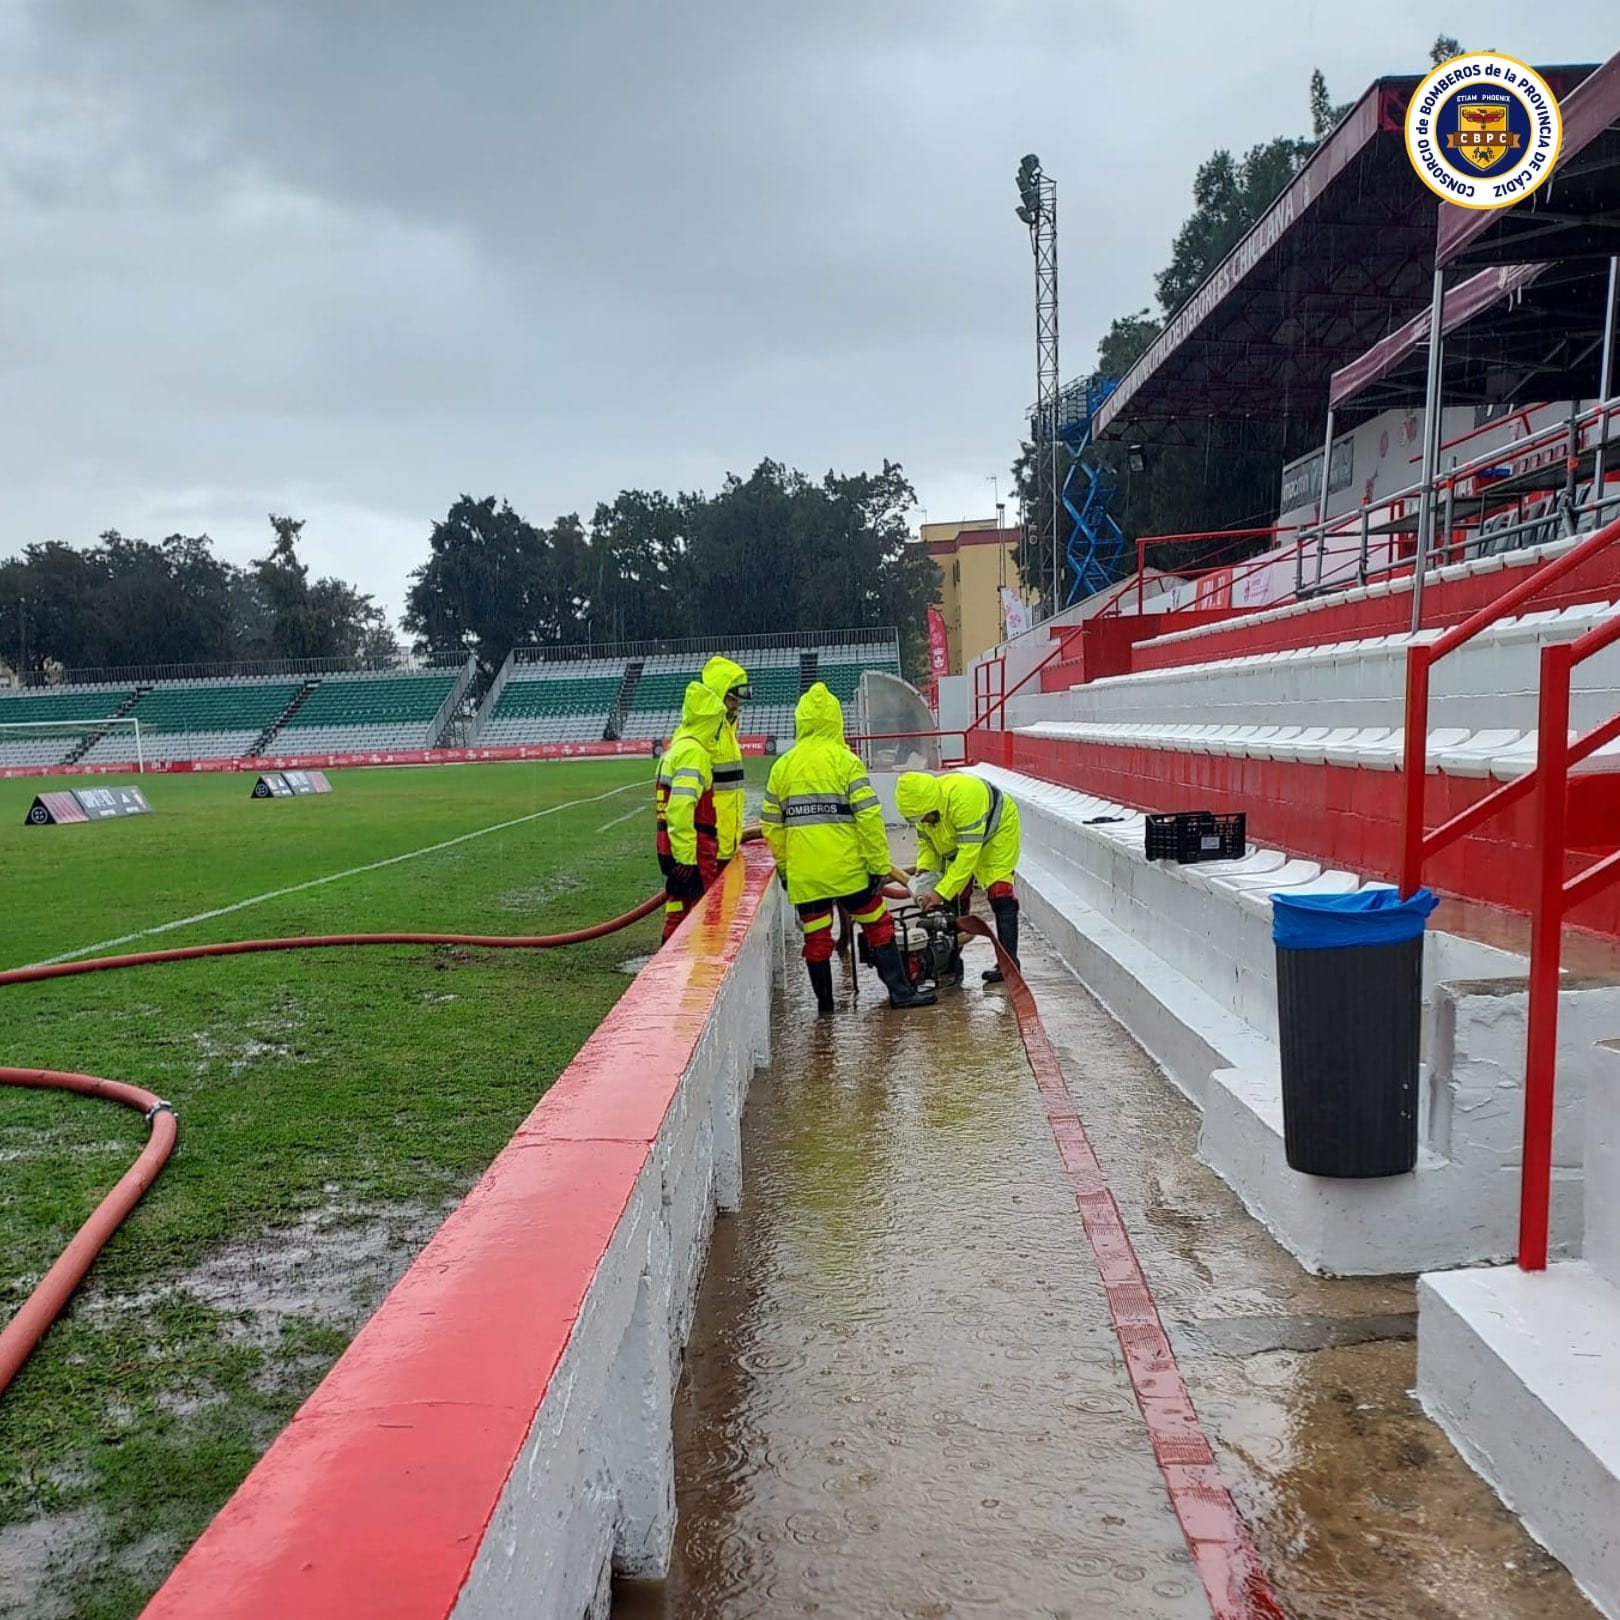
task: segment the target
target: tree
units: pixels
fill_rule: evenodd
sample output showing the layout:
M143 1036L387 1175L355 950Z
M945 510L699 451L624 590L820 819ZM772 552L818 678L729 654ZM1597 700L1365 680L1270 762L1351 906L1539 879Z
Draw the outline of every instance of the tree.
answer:
M1438 66L1456 56L1463 54L1463 47L1457 39L1445 34L1439 34L1430 48L1430 61L1433 66Z
M271 552L253 563L253 584L264 611L255 618L260 637L249 656L277 659L320 660L358 666L370 644L387 656L390 647L398 651L384 616L370 596L331 576L310 583L308 567L296 553L305 525L304 520L271 514L269 518L275 537Z
M245 571L215 557L209 537L172 534L156 545L109 528L91 548L77 548L58 541L25 547L22 555L0 565L0 658L36 673L54 664L72 669L224 662L251 658L308 656L353 663L370 647L379 654L395 644L382 612L367 597L342 581L327 578L311 586L295 548L303 524L276 518L276 541L270 554Z
M584 620L587 640L608 642L645 640L679 636L687 512L686 503L659 492L623 491L612 504L598 504L591 523L581 582L585 591Z
M1115 318L1098 345L1097 370L1104 377L1121 377L1151 345L1161 330L1161 324L1146 307L1132 315Z
M490 496L478 501L464 493L429 535L429 560L412 573L403 623L416 638L418 648L440 656L463 657L471 650L486 673L493 674L512 648L537 639L531 603L541 592L545 537L504 502Z
M1318 68L1313 70L1309 86L1309 105L1313 136L1318 142L1330 133L1354 103L1332 104L1322 70Z
M1183 225L1173 244L1171 262L1155 279L1160 306L1167 317L1174 313L1192 294L1284 189L1314 148L1312 142L1284 136L1251 148L1239 163L1224 149L1217 151L1199 167L1194 180L1194 212Z

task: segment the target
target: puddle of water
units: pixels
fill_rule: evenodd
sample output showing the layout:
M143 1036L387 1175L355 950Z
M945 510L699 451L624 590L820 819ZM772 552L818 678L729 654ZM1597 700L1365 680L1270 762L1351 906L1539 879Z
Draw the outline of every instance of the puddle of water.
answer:
M893 1015L869 996L856 1011L814 1023L791 966L773 1070L757 1078L744 1125L748 1178L742 1212L718 1226L676 1412L679 1533L669 1581L616 1593L615 1620L740 1620L746 1616L1032 1616L1170 1620L1208 1613L1125 1378L1082 1228L1062 1181L1009 1008L973 983L928 1013ZM1036 940L1025 967L1224 1472L1292 1620L1592 1620L1593 1610L1415 1406L1414 1292L1410 1279L1320 1279L1303 1272L1197 1158L1197 1113Z
M756 1080L744 1129L748 1180L742 1212L718 1228L677 1408L679 1538L668 1582L618 1594L615 1616L691 1620L779 1614L862 1617L980 1614L1171 1620L1208 1614L1121 1365L1108 1312L1005 1000L982 992L972 985L925 1012L894 1014L869 994L856 1011L813 1022L806 987L793 975L777 1025L779 1062Z
M1025 962L1043 1017L1161 1310L1198 1410L1290 1620L1593 1620L1594 1613L1562 1568L1534 1543L1411 1398L1416 1376L1414 1287L1409 1278L1322 1279L1304 1272L1197 1157L1198 1114L1045 948L1035 948Z
M87 1508L27 1522L0 1526L0 1620L73 1620L68 1599L51 1595L50 1587L67 1575L90 1566L102 1547L98 1515Z

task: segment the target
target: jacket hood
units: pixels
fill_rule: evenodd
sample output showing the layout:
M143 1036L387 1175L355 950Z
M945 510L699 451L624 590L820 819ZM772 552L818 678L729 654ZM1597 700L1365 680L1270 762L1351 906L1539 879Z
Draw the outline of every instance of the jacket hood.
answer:
M796 739L819 738L842 742L844 737L843 711L839 701L822 682L817 681L799 699L795 712Z
M723 700L728 692L738 687L748 685L749 679L747 671L733 660L717 654L708 660L702 669L701 682L710 691Z
M896 784L896 807L902 818L909 822L915 822L940 808L942 797L942 790L938 781L925 773L909 772L901 775Z
M682 708L681 729L692 734L711 752L715 750L726 719L723 699L700 681L693 681L687 685Z

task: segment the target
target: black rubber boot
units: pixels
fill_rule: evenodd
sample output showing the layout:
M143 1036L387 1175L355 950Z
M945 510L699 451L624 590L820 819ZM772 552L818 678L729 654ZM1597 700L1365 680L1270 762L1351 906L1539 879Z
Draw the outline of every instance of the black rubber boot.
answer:
M819 1014L824 1015L831 1014L834 1010L832 962L828 961L806 962L807 972L814 990Z
M908 1008L933 1005L938 998L933 990L919 992L908 982L897 947L892 941L884 946L871 948L872 963L888 991L891 1008Z
M1014 964L1018 966L1019 916L1019 902L1016 897L991 899L998 941ZM983 972L982 978L985 983L1004 983L1004 975L998 965Z

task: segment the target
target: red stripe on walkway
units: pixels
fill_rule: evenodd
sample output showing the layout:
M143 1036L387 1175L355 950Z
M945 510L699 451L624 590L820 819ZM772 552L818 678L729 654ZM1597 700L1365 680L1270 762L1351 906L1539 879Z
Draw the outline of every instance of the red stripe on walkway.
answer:
M1124 1223L1042 1025L1033 994L997 944L1024 1046L1097 1266L1126 1368L1175 1512L1216 1620L1286 1620L1202 1429ZM981 919L965 919L967 929L993 940L993 933Z

